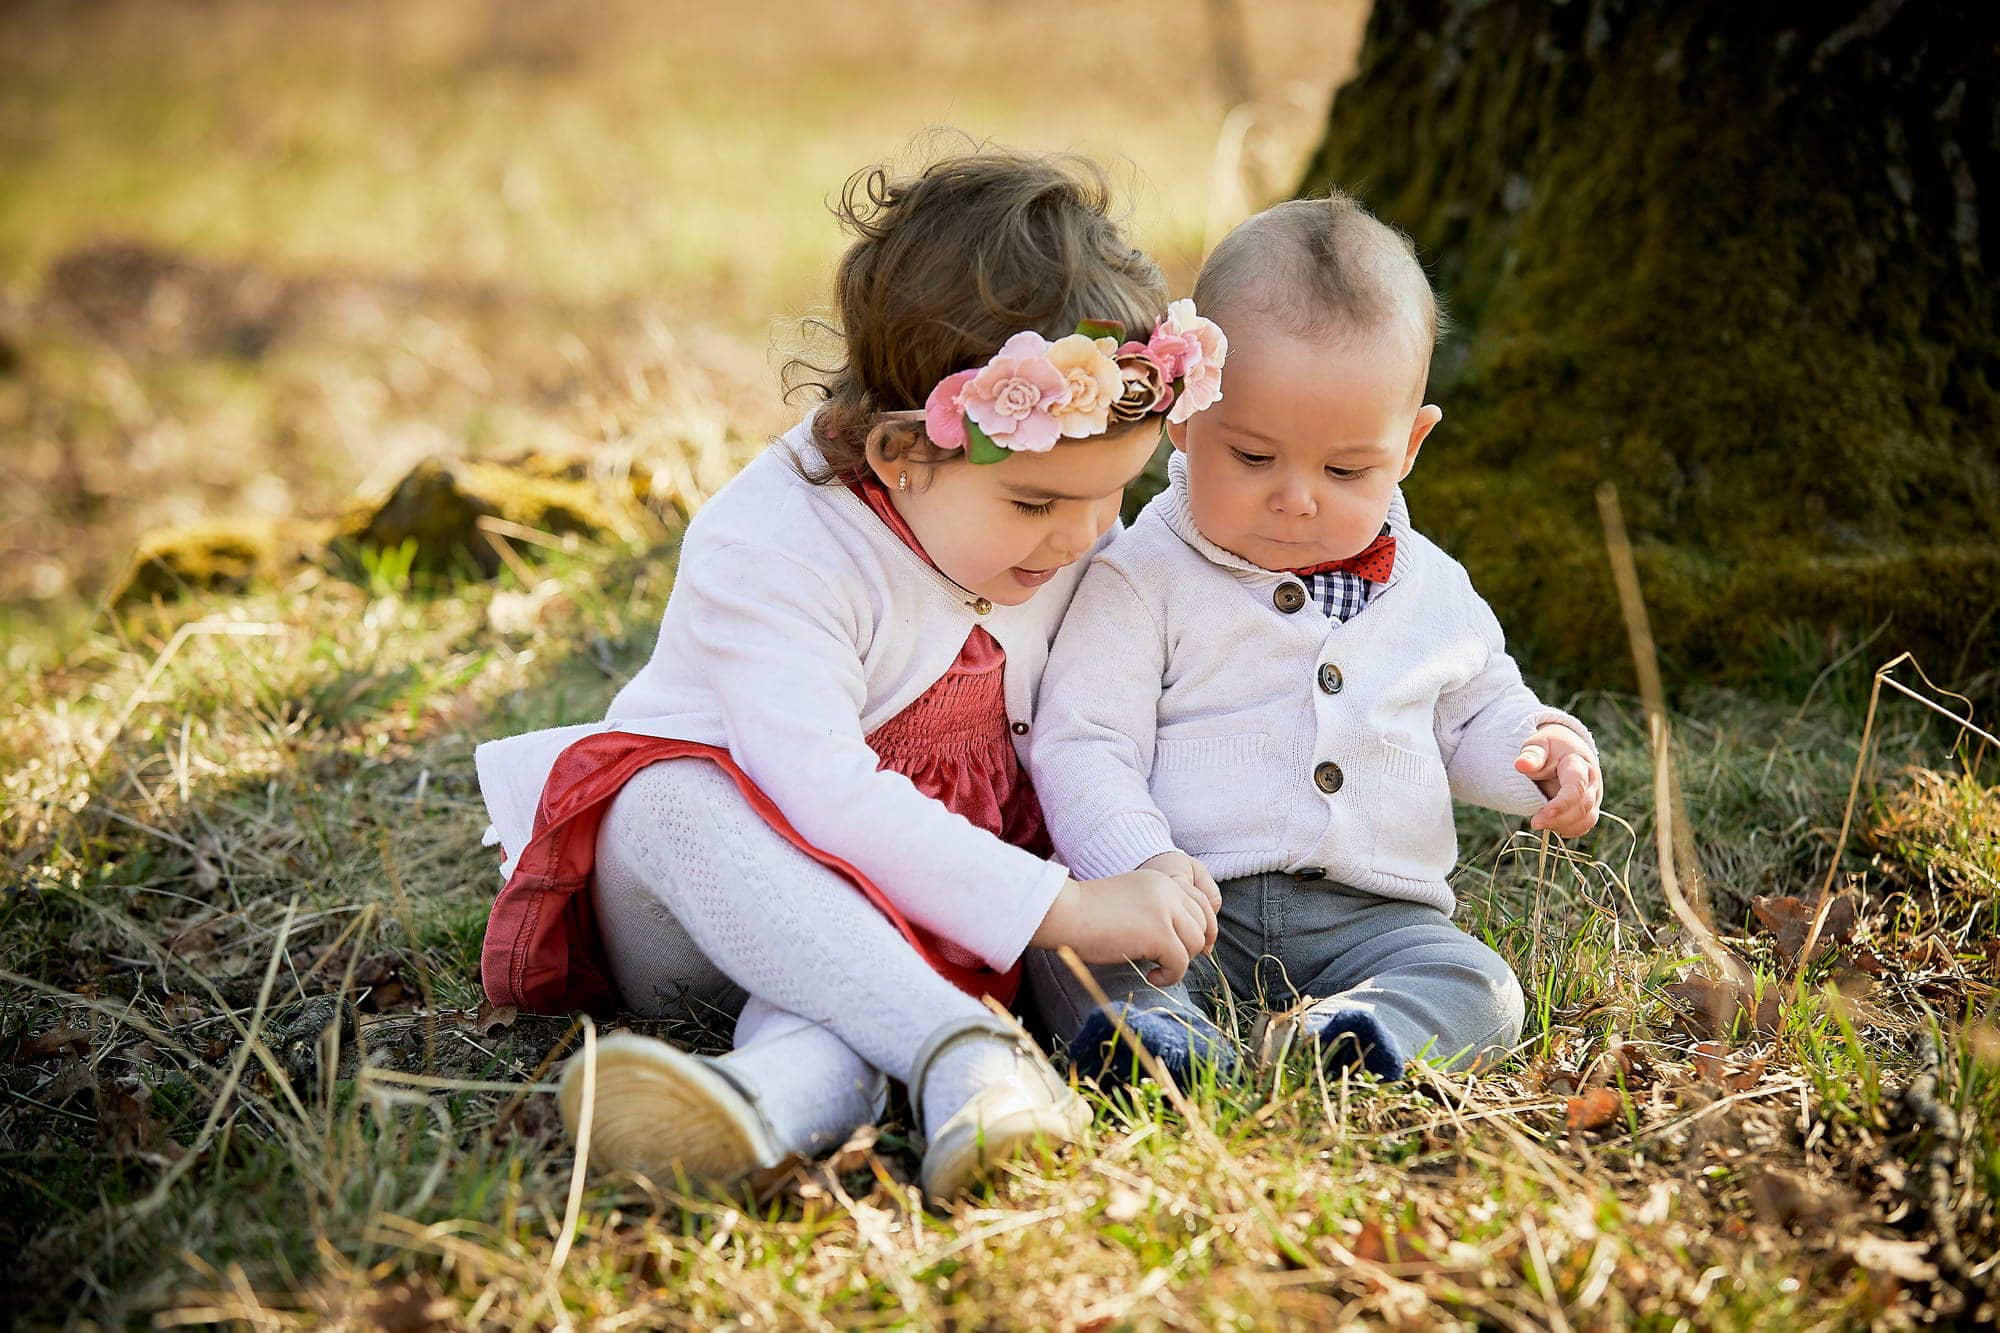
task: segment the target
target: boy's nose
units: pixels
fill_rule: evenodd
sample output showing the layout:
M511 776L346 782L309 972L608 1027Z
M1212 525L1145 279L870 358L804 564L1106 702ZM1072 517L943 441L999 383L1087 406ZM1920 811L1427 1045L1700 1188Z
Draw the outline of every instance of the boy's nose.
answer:
M1308 488L1298 484L1285 484L1272 491L1269 504L1273 511L1287 516L1312 517L1316 510L1316 504Z

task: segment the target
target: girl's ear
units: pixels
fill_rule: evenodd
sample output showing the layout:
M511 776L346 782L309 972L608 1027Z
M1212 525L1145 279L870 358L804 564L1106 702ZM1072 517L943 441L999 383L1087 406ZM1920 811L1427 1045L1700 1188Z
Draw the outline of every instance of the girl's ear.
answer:
M1179 422L1169 422L1166 427L1166 433L1172 446L1176 451L1185 452L1188 422L1184 420Z
M898 439L898 443L904 446L901 451L905 456L892 460L887 457L884 446L889 436L888 431L878 428L869 437L866 447L866 461L871 473L891 492L908 489L907 483L899 488L899 474L906 476L915 470L907 456L908 440Z

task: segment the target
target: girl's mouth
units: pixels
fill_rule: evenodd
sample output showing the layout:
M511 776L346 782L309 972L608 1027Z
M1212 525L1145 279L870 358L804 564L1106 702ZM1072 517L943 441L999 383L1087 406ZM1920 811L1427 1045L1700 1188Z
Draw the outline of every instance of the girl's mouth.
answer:
M1016 567L1010 570L1011 575L1020 586L1028 588L1039 588L1049 581L1061 569L1061 566L1040 570L1032 570Z

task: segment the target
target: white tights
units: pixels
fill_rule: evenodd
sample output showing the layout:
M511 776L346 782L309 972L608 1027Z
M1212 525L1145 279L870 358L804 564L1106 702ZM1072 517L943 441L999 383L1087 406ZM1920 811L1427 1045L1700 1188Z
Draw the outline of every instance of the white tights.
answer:
M685 758L651 765L626 783L599 829L594 901L614 981L629 1005L649 1016L709 1007L727 1011L747 994L727 1066L752 1095L788 1151L817 1152L879 1115L883 1074L907 1083L924 1040L946 1024L975 1022L988 1015L984 1005L942 979L850 881L801 852L765 823L718 765ZM1001 1043L962 1042L945 1051L927 1076L923 1120L938 1126L982 1085L1012 1069Z

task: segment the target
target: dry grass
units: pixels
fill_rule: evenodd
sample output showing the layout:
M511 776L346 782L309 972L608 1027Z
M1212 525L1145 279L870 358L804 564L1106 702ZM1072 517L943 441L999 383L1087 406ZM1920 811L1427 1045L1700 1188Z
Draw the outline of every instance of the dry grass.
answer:
M1994 1242L2000 1094L1990 1023L1994 895L1976 871L2000 827L1994 794L1943 752L1950 731L1921 710L1884 709L1869 784L1868 842L1843 861L1864 906L1854 935L1788 986L1781 945L1724 909L1719 932L1776 997L1777 1031L1708 1032L1700 1013L1679 1017L1668 991L1697 952L1667 925L1638 835L1612 825L1577 850L1543 848L1493 817L1467 815L1466 918L1521 970L1533 1010L1519 1061L1493 1075L1384 1088L1292 1068L1276 1079L1192 1088L1186 1115L1153 1091L1103 1105L1087 1149L944 1215L920 1208L900 1123L755 1198L693 1196L665 1181L593 1180L558 1272L571 1163L539 1085L578 1036L570 1023L481 1010L474 982L479 934L493 884L469 762L477 737L592 716L643 655L672 574L670 534L625 547L588 546L530 571L546 588L529 610L516 583L359 587L311 572L288 587L155 613L28 685L4 737L6 853L21 879L0 916L9 983L0 1007L0 1186L39 1317L293 1325L390 1323L639 1324L962 1322L1078 1327L1342 1322L1836 1327L1972 1309L1991 1274L1967 1272ZM1802 732L1787 706L1716 695L1677 722L1696 844L1711 887L1785 889L1809 896L1831 854L1860 720L1841 712ZM1573 702L1601 730L1615 775L1644 765L1643 732L1629 701L1593 695ZM1907 1099L1935 1029L1945 1051L1934 1096ZM1944 1226L1970 1261L1942 1275ZM1733 801L1737 784L1767 793L1755 808ZM319 1038L338 1011L338 1055Z

